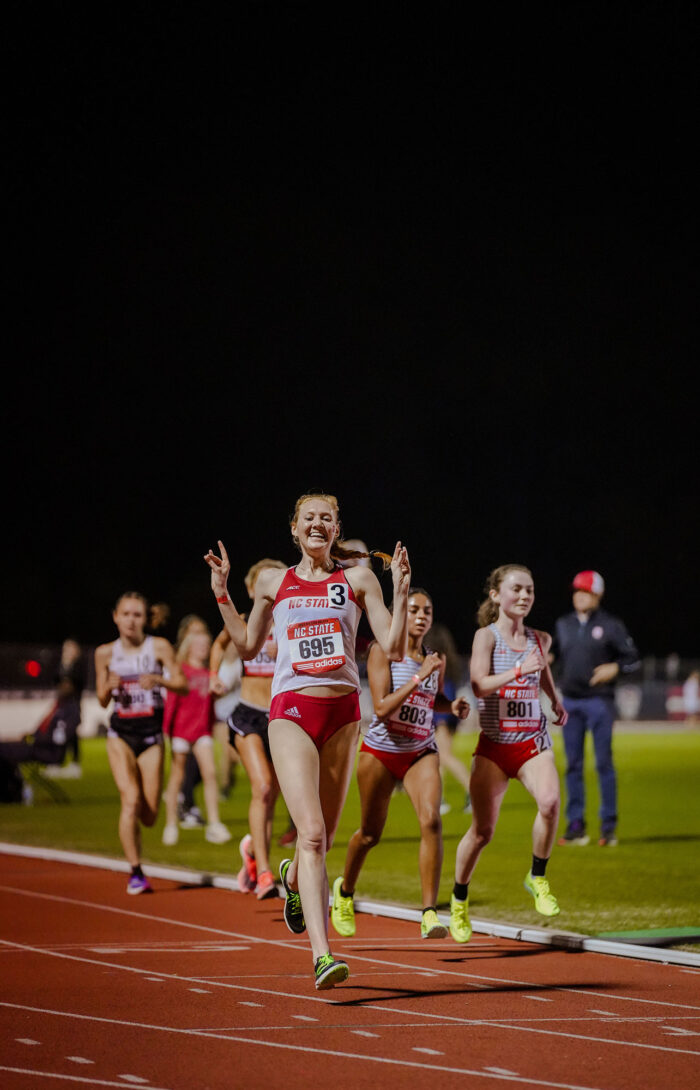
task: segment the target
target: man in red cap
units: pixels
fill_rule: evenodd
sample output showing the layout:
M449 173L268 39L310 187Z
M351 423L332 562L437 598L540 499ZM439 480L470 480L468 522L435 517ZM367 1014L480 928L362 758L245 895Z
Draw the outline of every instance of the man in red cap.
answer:
M597 571L580 571L573 580L573 611L556 621L552 650L557 666L557 680L569 718L563 730L567 762L566 777L566 831L558 843L562 845L587 845L590 839L586 833L584 782L584 751L586 730L592 734L600 793L600 846L617 845L617 787L612 755L612 730L615 717L614 682L619 674L633 672L639 665L639 654L622 621L600 609L600 602L605 590L604 580Z

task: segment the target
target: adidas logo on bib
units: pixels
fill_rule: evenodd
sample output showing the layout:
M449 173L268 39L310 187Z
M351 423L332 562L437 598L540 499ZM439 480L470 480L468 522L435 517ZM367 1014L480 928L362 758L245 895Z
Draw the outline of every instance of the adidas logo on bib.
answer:
M301 715L297 707L293 705L293 707L285 709L285 715L300 719Z

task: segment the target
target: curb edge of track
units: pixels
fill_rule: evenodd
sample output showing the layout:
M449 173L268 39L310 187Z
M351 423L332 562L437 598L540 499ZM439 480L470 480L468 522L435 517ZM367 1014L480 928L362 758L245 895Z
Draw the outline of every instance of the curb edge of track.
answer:
M700 954L682 951L673 951L629 943L600 939L575 933L472 919L472 931L494 937L545 945L574 952L591 952L683 966L700 967ZM0 842L0 854L37 858L126 873L130 870L129 864L123 860L66 850ZM239 887L235 879L219 874L160 864L145 863L148 876L238 892ZM416 922L421 920L421 911L387 903L359 899L355 901L355 912ZM443 923L449 923L449 916L444 913L437 913Z

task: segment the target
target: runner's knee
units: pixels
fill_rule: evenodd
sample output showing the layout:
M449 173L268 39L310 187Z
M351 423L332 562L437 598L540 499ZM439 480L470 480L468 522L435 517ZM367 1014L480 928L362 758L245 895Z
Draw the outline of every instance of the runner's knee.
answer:
M268 807L273 799L272 785L270 780L257 780L251 784L251 792L252 798L261 803L265 806Z
M359 832L360 846L365 850L369 850L378 844L380 839L380 831L367 829L362 828Z
M442 830L442 822L438 808L430 808L419 815L420 828L422 836L437 836L441 834Z
M326 831L322 822L313 821L304 826L301 825L297 826L297 845L300 851L324 856L326 851Z

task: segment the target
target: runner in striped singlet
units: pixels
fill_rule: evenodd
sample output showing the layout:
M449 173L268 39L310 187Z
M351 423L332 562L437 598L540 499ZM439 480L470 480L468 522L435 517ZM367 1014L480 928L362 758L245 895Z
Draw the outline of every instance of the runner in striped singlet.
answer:
M471 662L471 685L478 700L482 730L474 756L471 778L472 824L457 848L450 931L457 942L467 942L472 935L468 912L468 885L481 852L492 838L509 780L517 777L538 804L532 835L533 861L523 883L534 898L536 910L547 917L557 916L560 911L544 873L555 839L560 803L559 782L546 721L540 705L540 691L544 690L551 702L556 724L564 726L567 715L557 695L546 657L552 640L548 634L524 626L534 602L533 576L526 567L512 564L499 567L491 573L485 587L487 595L478 612L479 628L474 637Z
M309 933L316 989L327 989L349 977L348 965L330 953L328 938L329 890L326 863L348 789L357 749L360 715L358 694L360 685L355 653L357 628L362 610L366 611L374 635L391 661L399 661L405 652L410 566L406 550L398 541L392 557L379 554L391 568L393 588L393 614L385 606L381 585L371 569L357 566L342 570L341 561L367 554L345 548L340 538L339 507L335 495L312 493L299 497L290 521L292 537L302 555L297 565L284 572L265 568L258 577L252 609L246 622L235 608L226 589L230 565L223 543L219 541L220 556L210 550L204 558L211 571L211 583L223 620L242 659L251 659L260 651L274 623L277 645L268 734L273 765L287 806L298 832L294 858L281 861L280 874L286 895L283 919L293 934Z
M187 693L187 683L170 644L165 638L145 634L148 610L146 599L138 592L126 592L117 601L112 617L119 635L118 640L98 646L95 652L96 695L102 708L113 706L107 740L107 753L112 773L120 795L119 836L131 873L127 887L129 895L150 891L151 887L140 866L141 840L140 824L150 828L156 822L160 802L163 771L163 690L179 693Z
M406 656L399 662L391 662L378 644L371 644L368 659L368 675L375 713L361 747L357 775L361 804L361 826L349 840L343 876L334 881L331 920L336 931L346 937L355 934L353 895L367 852L379 842L385 825L392 793L397 783L403 783L420 823L419 867L424 905L421 924L421 938L443 938L448 932L437 916L436 906L443 856L442 827L440 812L442 787L433 719L434 710L450 712L459 718L467 718L470 704L462 697L451 702L442 692L446 661L440 654L428 651L422 642L433 622L433 603L428 593L421 588L411 588L408 601L408 646Z

